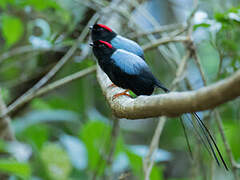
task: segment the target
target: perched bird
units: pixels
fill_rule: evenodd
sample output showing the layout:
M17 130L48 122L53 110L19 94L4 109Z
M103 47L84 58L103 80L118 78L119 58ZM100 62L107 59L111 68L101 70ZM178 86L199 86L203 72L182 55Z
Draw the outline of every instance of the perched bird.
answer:
M150 68L142 58L130 52L126 51L122 49L118 49L108 42L101 40L97 40L90 44L93 48L93 52L98 61L101 68L108 76L113 83L121 88L126 89L124 92L113 95L113 99L114 99L122 95L131 96L126 93L130 90L133 91L137 95L151 95L156 87L160 88L166 92L170 92L151 72ZM210 148L209 153L213 155L218 165L220 165L217 155L218 154L226 170L229 170L222 156L212 135L203 122L197 114L198 113L192 113L195 119L196 119L196 123L200 130L200 132L197 129L197 134L203 132L199 136L207 149ZM182 123L185 132L185 127ZM189 149L191 151L190 146ZM215 152L216 149L217 154Z
M90 27L91 31L91 35L92 41L94 41L101 40L106 41L113 45L114 47L118 49L122 49L137 55L144 59L144 54L142 48L135 42L131 40L126 38L119 35L110 28L108 26L101 24L94 24L94 25Z
M105 41L99 40L92 44L93 48L93 52L97 59L99 64L103 71L107 74L110 79L115 85L125 89L133 91L137 95L151 95L153 92L155 87L158 87L162 89L166 92L170 91L162 85L154 76L151 72L149 67L143 59L136 55L122 49L117 49L109 43ZM113 96L115 98L123 93ZM126 95L126 93L123 94Z

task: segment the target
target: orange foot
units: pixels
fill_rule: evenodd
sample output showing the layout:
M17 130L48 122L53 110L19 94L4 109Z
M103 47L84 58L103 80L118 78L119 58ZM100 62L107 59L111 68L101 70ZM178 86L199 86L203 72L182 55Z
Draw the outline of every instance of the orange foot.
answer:
M113 87L117 87L117 85L116 85L112 83L112 84L108 86L108 88Z
M126 93L130 91L129 89L126 90L124 92L120 93L114 95L112 99L113 100L120 96L124 95L130 97L132 97L128 94Z

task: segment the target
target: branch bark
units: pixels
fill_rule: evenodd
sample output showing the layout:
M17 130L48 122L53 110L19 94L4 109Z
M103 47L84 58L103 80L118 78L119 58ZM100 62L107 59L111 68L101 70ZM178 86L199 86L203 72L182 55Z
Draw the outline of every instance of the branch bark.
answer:
M166 94L155 95L149 96L140 96L135 99L127 98L129 97L122 96L118 98L113 101L112 98L113 95L123 90L120 88L107 88L112 83L105 73L98 67L97 70L97 76L99 83L106 98L112 110L116 117L121 118L136 119L153 117L162 116L176 116L180 115L184 113L200 111L210 109L222 104L226 102L234 99L240 96L240 69L231 76L225 79L203 88L194 91L180 92L173 92Z

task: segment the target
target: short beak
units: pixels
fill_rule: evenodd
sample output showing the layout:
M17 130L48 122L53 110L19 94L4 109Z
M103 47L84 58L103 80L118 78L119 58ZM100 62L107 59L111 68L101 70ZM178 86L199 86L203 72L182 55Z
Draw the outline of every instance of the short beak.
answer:
M95 45L92 43L88 44L92 47Z
M93 28L93 26L89 26L89 29L92 30Z

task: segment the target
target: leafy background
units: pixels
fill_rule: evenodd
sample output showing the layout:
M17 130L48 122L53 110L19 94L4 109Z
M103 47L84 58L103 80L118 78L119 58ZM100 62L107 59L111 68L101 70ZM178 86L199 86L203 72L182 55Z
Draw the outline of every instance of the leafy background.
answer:
M142 160L145 156L158 119L133 121L127 120L120 120L120 131L115 141L116 147L112 162L107 161L112 141L112 127L114 119L97 83L95 73L85 77L75 81L32 101L12 114L12 128L16 134L17 142L9 142L1 141L0 146L1 151L12 156L4 156L0 158L0 171L11 175L10 179L32 179L36 180L43 179L57 180L92 179L96 178L105 179L116 179L123 176L127 179L143 179ZM0 81L1 93L5 102L9 104L31 87L47 72L51 69L73 44L95 11L89 7L88 2L100 8L110 1L60 0L0 0ZM194 18L194 40L209 84L229 76L240 67L240 53L239 49L240 31L240 7L237 0L226 1L202 0ZM231 172L225 172L223 168L217 168L204 150L199 153L197 143L192 145L197 155L195 162L191 162L187 150L182 130L177 120L170 118L162 134L159 148L156 154L155 164L151 173L151 180L170 179L204 179L211 176L211 167L214 172L214 179L233 179ZM240 155L239 134L240 130L239 119L240 119L239 100L235 100L219 107L226 135L235 159L239 163ZM162 24L184 22L186 14L190 13L192 2L186 1L186 7L174 1L168 1L167 5L160 6L156 10L151 4L164 2L158 0L142 2L154 13L157 20ZM93 65L95 61L92 55L87 56L84 60L79 62L79 57L89 45L85 42L79 42L77 51L72 59L57 75L54 80L59 79ZM154 72L165 84L169 85L175 73L168 70L169 68L156 51L152 50L146 53L147 60ZM194 63L190 63L187 76L189 76L195 89L203 85ZM219 133L216 129L214 118L210 120L206 117L209 121L225 159L228 159ZM24 52L13 54L2 60L5 55L18 48L28 49ZM166 6L174 13L170 14L166 13L159 16L159 9L164 12ZM122 28L122 35L135 32L127 28ZM141 44L148 41L143 37L138 40ZM209 114L208 111L201 113L202 117ZM148 27L148 22L141 25Z

